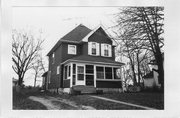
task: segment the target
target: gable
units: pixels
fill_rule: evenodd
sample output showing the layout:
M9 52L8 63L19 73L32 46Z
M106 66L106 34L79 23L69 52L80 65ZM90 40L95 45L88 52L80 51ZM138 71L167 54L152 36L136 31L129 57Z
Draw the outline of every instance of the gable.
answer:
M104 43L112 45L112 41L109 37L103 30L101 27L93 33L88 39L88 41L91 41L100 43Z
M105 28L101 25L100 25L93 30L86 36L82 39L82 42L88 42L89 37L90 37L94 34L98 34L107 38L111 40L112 41L112 45L116 45L116 42L111 38L110 34L106 31L105 32Z

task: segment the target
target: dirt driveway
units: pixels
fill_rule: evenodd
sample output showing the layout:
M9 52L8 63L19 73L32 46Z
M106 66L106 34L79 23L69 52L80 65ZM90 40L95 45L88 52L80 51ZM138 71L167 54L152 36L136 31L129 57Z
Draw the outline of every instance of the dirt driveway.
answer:
M96 109L90 106L78 105L75 103L71 101L64 99L55 97L47 96L42 97L41 95L41 97L37 96L30 96L29 99L31 99L31 100L39 102L45 106L46 106L48 110L94 110Z

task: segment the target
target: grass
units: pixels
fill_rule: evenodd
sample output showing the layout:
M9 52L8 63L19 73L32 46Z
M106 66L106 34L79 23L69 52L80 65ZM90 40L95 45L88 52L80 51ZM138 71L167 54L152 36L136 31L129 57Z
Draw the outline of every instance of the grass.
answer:
M145 106L157 109L164 109L164 94L162 93L155 93L151 92L145 93L139 92L141 93L116 93L97 95L95 96L102 96L100 97L110 98L112 99L121 101ZM112 102L102 100L90 97L90 95L69 95L65 94L61 95L47 94L51 96L53 95L54 97L58 97L70 100L70 101L74 101L77 105L80 105L91 106L97 109L104 110L125 110L142 109L140 108L139 108L122 104L119 104Z
M130 110L134 109L138 110L138 109L140 110L141 108L134 107L121 104L118 104L113 102L109 102L102 100L90 97L90 95L75 95L77 96L65 94L61 95L56 95L50 94L53 95L55 97L59 97L65 99L75 102L78 106L84 105L85 106L89 106L93 107L98 110Z
M38 102L33 101L29 99L28 98L30 94L17 93L17 92L13 90L13 109L16 110L46 110L47 108L45 106Z
M154 108L159 109L164 109L164 94L162 93L151 93L153 92L149 93L151 92L145 93L140 93L142 92L138 93L129 93L113 94L104 94L99 96L109 98L122 101L130 103L135 103L133 104L141 105Z

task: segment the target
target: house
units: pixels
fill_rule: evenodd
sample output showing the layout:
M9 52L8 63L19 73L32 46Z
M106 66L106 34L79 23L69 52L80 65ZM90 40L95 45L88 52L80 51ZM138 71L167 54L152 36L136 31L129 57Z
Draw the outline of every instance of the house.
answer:
M49 51L47 55L49 59L49 67L47 80L48 85L48 89L51 91L57 92L61 91L69 93L73 90L77 89L84 93L89 92L95 90L102 90L106 91L111 90L115 90L120 91L122 88L122 81L121 77L117 76L117 71L119 71L124 63L118 62L115 61L115 43L110 37L102 25L99 26L92 30L81 24L78 26L63 37L57 42L53 48Z

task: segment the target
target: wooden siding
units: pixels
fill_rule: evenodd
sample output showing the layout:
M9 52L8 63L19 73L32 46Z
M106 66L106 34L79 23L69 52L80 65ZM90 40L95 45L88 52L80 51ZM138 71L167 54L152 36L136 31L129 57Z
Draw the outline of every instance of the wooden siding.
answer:
M105 81L99 80L101 81L96 80L96 88L122 88L122 82L120 81Z

